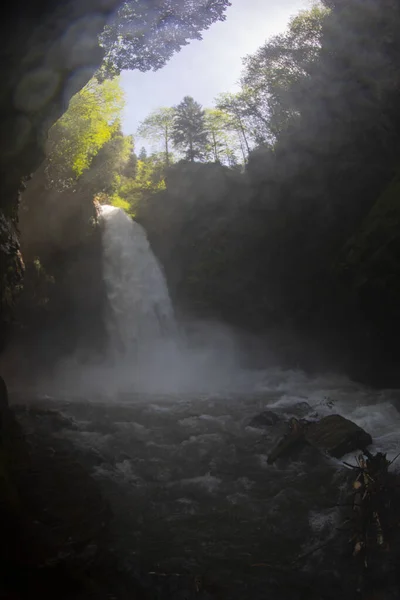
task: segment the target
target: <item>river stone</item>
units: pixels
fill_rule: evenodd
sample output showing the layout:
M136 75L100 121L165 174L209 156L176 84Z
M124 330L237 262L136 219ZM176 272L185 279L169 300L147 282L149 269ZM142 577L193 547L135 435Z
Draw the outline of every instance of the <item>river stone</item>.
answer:
M281 420L279 416L275 413L271 411L263 411L263 412L253 417L250 422L248 427L259 428L263 428L272 426L277 424Z
M311 445L323 452L325 452L334 457L339 458L348 453L358 450L363 450L372 443L372 436L353 422L339 415L331 415L323 418L319 421L308 425L305 432L305 440Z

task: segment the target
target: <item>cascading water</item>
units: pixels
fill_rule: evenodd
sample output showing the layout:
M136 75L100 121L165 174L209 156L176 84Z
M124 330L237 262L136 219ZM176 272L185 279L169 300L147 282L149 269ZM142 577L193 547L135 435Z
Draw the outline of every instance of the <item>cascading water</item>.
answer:
M150 247L144 229L134 221L121 209L106 205L100 208L104 224L103 239L103 266L109 306L106 322L110 343L110 352L116 358L124 357L137 362L153 350L155 345L161 340L172 335L176 329L172 305L163 273Z
M232 385L234 352L231 339L213 325L207 329L206 324L202 323L203 341L195 336L195 342L179 334L167 286L162 270L152 251L143 228L127 216L123 210L106 205L101 208L103 223L103 272L108 298L108 310L106 316L106 324L109 340L108 357L102 369L101 380L107 379L107 385L114 384L122 391L134 390L171 393L204 389L216 389L227 382Z

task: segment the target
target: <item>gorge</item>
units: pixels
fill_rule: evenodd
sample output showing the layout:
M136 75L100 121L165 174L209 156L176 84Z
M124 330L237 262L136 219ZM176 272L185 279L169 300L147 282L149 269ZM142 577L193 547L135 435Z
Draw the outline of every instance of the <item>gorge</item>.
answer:
M398 600L400 583L396 568L400 554L398 479L399 475L399 289L400 9L394 0L326 0L293 18L286 29L246 58L237 93L225 93L205 110L191 95L148 116L140 131L162 150L138 149L137 138L122 132L123 95L117 76L123 69L160 69L172 55L225 15L229 2L83 0L15 2L2 25L3 86L1 96L0 311L0 496L3 523L0 595L6 598L127 598L174 599L204 598L294 600ZM354 513L354 453L337 460L305 446L269 465L268 455L293 418L312 422L334 413L348 418L372 435L372 455L386 454L395 490L384 506L385 542L363 562L355 551L352 535L343 525ZM372 538L380 540L374 521Z

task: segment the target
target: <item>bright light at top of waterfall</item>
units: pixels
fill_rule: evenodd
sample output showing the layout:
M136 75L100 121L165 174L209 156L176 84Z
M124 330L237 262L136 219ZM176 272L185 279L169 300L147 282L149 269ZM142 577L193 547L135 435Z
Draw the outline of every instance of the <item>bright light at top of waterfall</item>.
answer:
M214 23L209 30L203 32L203 40L192 42L173 57L165 67L158 71L144 73L136 71L122 73L122 84L126 94L127 103L123 121L123 130L125 134L134 133L139 123L153 110L161 106L172 106L178 104L185 95L189 95L205 106L211 106L215 97L220 93L234 91L242 69L242 58L254 52L269 38L284 30L291 17L310 6L311 0L232 0L232 5L226 12L226 21Z

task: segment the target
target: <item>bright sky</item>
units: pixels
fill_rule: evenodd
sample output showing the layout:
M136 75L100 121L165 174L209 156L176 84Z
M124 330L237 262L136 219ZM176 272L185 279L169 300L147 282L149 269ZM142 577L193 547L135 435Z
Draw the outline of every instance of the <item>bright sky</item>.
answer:
M232 0L232 5L226 12L226 21L214 23L209 30L203 32L203 40L192 42L173 57L164 68L156 72L124 71L121 78L123 88L126 94L126 107L122 125L125 135L134 133L139 123L153 110L161 106L173 106L179 103L185 95L189 95L206 107L212 106L214 98L220 93L234 91L242 69L242 58L254 52L270 37L285 30L289 19L303 9L310 7L311 0Z

